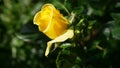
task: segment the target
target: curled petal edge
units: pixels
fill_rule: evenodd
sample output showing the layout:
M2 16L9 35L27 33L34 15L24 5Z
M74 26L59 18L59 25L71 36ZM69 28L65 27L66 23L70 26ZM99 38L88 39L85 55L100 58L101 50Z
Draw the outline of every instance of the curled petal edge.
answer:
M47 47L45 52L45 56L48 56L49 53L52 45L53 43L62 42L63 42L68 39L73 37L74 35L74 31L72 30L67 30L65 33L52 40L48 42L47 43Z

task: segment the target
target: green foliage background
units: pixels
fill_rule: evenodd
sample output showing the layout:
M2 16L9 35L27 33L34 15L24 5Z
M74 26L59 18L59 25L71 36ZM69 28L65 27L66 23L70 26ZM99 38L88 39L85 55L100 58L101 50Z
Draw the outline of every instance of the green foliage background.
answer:
M120 62L119 58L120 58L120 28L120 1L118 0L0 0L0 68L120 68L119 62ZM57 49L51 51L48 57L45 57L44 54L46 47L46 43L51 40L50 39L38 30L37 26L33 24L33 18L36 12L38 12L43 4L45 4L46 3L50 3L54 4L57 9L59 9L62 14L68 18L73 17L73 15L75 15L74 19L71 25L69 26L73 27L75 35L73 39L70 39L60 44Z

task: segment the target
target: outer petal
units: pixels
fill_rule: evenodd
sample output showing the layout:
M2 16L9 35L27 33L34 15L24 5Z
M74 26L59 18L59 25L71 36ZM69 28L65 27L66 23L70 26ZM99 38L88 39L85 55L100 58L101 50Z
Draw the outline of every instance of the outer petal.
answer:
M73 37L74 35L74 31L72 30L67 30L65 33L59 36L53 40L49 41L47 44L46 53L45 51L45 56L48 56L50 49L53 43L59 42L63 42L68 39Z
M53 11L51 7L44 7L44 9L43 9L36 14L33 21L34 21L34 24L38 25L40 31L44 31L48 26L49 25L53 15L51 12L53 12Z

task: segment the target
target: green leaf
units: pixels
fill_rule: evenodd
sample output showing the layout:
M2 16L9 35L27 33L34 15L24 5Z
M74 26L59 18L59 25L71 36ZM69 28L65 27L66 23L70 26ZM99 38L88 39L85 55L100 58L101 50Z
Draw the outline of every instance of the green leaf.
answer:
M120 2L117 2L115 6L116 7L120 7Z
M60 44L60 48L67 48L73 46L69 43L65 43L61 45Z
M17 37L22 40L26 42L29 42L37 39L38 38L38 34L34 34L22 35L17 34Z
M120 27L116 27L112 29L112 34L113 38L120 40Z
M69 48L67 49L62 49L59 53L57 57L56 62L57 68L70 68L74 65L76 57L76 56L73 52L72 53L70 48Z
M119 23L120 26L120 13L112 13L111 15L115 21Z

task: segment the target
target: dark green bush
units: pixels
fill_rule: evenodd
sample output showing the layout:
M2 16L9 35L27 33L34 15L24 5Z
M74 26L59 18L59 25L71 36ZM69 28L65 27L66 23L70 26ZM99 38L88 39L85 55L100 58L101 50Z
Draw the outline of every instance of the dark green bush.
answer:
M120 67L119 63L120 51L120 45L119 47L120 41L120 2L117 0L0 0L0 68L118 68ZM54 4L57 9L60 10L61 13L68 18L72 15L69 14L73 13L76 14L74 20L71 25L74 29L74 33L75 35L73 39L69 39L66 41L60 44L55 50L51 50L50 54L46 58L44 55L47 43L47 42L51 40L41 32L38 30L37 26L33 24L33 18L35 14L39 11L40 11L42 5L47 3L51 3Z

